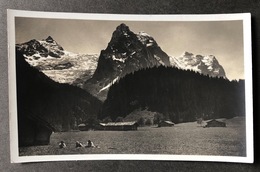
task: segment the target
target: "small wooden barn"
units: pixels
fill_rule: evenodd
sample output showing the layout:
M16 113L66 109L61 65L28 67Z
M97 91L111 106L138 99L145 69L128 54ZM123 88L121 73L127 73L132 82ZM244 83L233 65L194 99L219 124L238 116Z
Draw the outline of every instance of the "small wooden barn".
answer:
M82 124L84 123L78 125L78 129L81 131L87 131L88 130L88 126L87 128L86 124Z
M103 130L118 131L124 131L133 130L137 130L138 125L139 124L135 121L131 122L113 122L103 123L99 123L99 125L95 128L98 130Z
M158 127L171 127L175 125L172 121L161 121L158 123Z
M205 123L208 123L204 126L206 127L226 127L226 123L224 122L213 119L214 120L211 120Z

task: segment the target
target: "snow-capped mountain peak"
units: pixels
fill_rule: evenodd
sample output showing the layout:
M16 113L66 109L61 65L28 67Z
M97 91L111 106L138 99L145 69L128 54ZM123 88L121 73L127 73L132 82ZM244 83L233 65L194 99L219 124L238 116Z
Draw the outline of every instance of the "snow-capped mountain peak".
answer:
M140 32L136 34L139 41L141 41L143 45L147 46L145 47L153 46L157 46L157 44L152 36L151 36L145 32L144 31L140 31Z
M130 37L130 36L134 34L130 31L130 30L128 26L127 26L123 23L118 26L117 27L115 31L113 32L111 40L109 43L109 44L113 49L113 45L119 42L121 42L121 40L125 38L126 39Z
M207 75L214 77L221 77L226 78L225 72L223 67L220 65L218 61L214 55L205 55L207 56L199 55L195 55L192 53L185 51L181 56L177 57L170 57L171 65L174 66L178 67L178 68L186 70L190 70L198 72L202 74Z
M17 50L22 52L24 54L29 57L30 56L37 60L38 59L41 57L45 58L49 57L60 58L63 54L64 56L63 48L50 36L45 39L41 40L36 40L34 39L24 43L20 44L16 44L16 46Z
M55 42L56 43L56 41L54 41L54 39L50 36L48 36L45 40L46 42L51 43Z
M188 58L192 58L194 55L195 54L185 51L184 51L181 56L184 57Z
M62 50L60 51L64 50L63 47L62 47L50 36L49 36L45 39L41 39L43 40L39 41L43 46L49 50L54 50L58 51L56 50Z
M99 97L102 101L106 98L107 90L102 88L108 88L115 79L116 78L120 78L125 76L125 75L144 68L149 68L162 65L166 66L170 66L169 57L165 52L164 53L161 49L157 44L155 40L148 34L144 32L140 32L136 34L129 29L130 28L123 23L117 26L115 31L113 32L112 37L106 49L101 51L99 59L97 68L93 76L90 80L86 81L84 88L94 95Z
M93 74L97 66L98 54L79 54L71 52L64 50L50 35L46 39L38 40L34 39L27 42L20 44L16 44L16 50L22 52L24 56L26 61L32 66L33 66L55 81L61 83L67 83L75 85L82 87L82 82L90 78Z

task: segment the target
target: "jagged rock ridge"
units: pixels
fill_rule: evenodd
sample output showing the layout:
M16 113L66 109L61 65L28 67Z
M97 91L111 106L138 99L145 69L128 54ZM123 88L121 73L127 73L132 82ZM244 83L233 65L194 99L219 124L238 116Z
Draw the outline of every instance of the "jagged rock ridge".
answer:
M78 86L78 87L82 87L82 83L89 79L93 74L95 70L97 65L98 55L96 54L78 54L74 53L64 50L62 46L61 46L50 36L45 39L41 40L36 40L34 39L24 43L16 45L16 49L24 55L26 61L32 66L36 68L55 81L62 83L66 83Z
M125 75L144 68L149 68L162 65L166 66L170 66L169 56L164 52L161 49L153 38L147 34L143 32L136 34L130 31L129 27L124 24L120 24L113 33L112 37L106 49L101 51L98 62L97 68L92 78L84 84L84 88L94 95L98 97L103 101L106 97L109 86L114 82L120 78L124 77Z
M36 60L42 57L49 57L60 58L63 54L64 56L63 48L50 36L47 37L47 38L40 41L38 41L34 39L22 44L18 44L16 45L17 49L21 52L23 52L27 59L30 59L31 56L34 60Z

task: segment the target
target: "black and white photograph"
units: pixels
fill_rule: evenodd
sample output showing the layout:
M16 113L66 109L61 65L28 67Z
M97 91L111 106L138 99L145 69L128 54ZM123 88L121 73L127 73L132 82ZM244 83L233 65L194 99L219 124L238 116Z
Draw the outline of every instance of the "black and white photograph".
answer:
M253 163L253 121L252 98L251 27L250 13L211 15L126 15L35 12L8 10L9 78L9 105L10 117L11 159L13 163L22 162L71 160L167 160L204 161L217 161Z

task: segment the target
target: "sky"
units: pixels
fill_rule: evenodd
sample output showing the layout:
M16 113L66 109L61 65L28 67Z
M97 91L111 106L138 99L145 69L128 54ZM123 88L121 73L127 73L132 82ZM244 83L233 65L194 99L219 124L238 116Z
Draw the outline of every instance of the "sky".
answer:
M21 43L26 42L32 39L42 40L50 36L64 48L65 50L76 53L95 53L99 54L101 50L105 49L111 38L112 34L116 27L122 23L125 23L134 33L138 33L140 31L144 31L153 37L164 52L165 52L170 56L179 57L186 51L190 52L196 55L214 55L225 70L227 78L231 80L236 79L244 79L244 63L243 28L243 23L241 20L235 21L190 21L186 22L174 21L108 21L84 20L66 19L22 18L24 17L16 17L15 22L15 35L16 43Z

